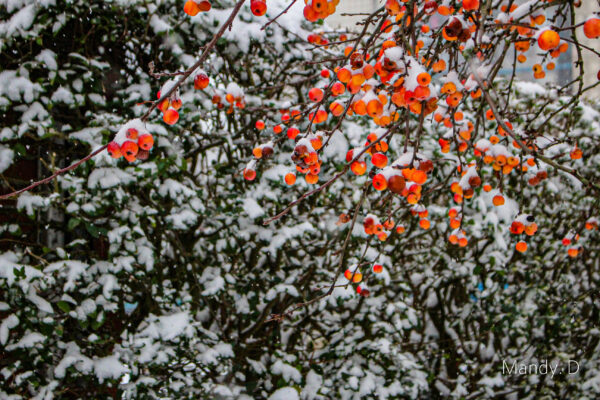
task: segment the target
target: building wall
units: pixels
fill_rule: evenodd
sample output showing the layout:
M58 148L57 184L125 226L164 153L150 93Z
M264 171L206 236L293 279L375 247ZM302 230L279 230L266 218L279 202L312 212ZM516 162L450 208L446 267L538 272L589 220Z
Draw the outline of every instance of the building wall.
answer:
M363 26L357 26L356 23L362 20L365 16L341 16L342 13L371 13L379 7L383 6L384 1L378 0L340 0L335 13L326 20L328 24L332 27L340 29L357 30L361 29Z
M584 83L586 86L598 82L598 74L600 70L600 57L585 49L582 49L582 57L584 61ZM581 6L576 14L576 23L584 22L590 15L600 13L600 1L596 0L583 0ZM582 28L577 28L577 37L582 44L594 49L597 51L600 50L600 44L599 39L588 39L583 33ZM585 93L585 97L592 99L600 100L600 87L597 87ZM577 61L577 55L574 46L572 46L573 60ZM579 69L574 66L577 75Z

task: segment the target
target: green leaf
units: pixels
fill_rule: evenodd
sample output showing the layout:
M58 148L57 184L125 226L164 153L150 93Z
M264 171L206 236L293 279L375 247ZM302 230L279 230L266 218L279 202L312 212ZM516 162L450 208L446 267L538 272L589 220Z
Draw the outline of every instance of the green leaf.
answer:
M64 313L67 313L71 311L70 305L67 302L63 301L58 301L56 304L60 310L61 309Z
M26 155L27 151L24 145L20 143L18 143L14 145L14 149L19 155L24 156Z
M99 236L99 229L95 226L91 224L87 223L89 224L86 224L86 229L94 238L98 238Z
M97 330L104 324L104 318L102 318L102 319L98 321L94 321L91 326L92 326L92 329Z
M68 230L71 231L77 227L81 222L81 220L77 218L71 218L68 223Z

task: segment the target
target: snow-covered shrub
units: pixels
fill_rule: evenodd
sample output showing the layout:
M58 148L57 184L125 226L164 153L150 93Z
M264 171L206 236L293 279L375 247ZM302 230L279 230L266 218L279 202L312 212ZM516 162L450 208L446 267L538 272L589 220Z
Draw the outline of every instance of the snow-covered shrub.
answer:
M251 184L241 177L254 149L277 137L271 131L281 111L303 102L322 68L305 62L330 56L327 49L315 50L304 40L310 33L298 5L265 30L246 4L231 30L227 30L203 67L210 76L210 87L198 92L189 81L179 93L183 103L178 124L166 127L158 118L145 124L156 140L147 160L130 164L104 153L39 190L4 203L0 263L0 398L174 398L307 399L516 397L596 397L600 391L598 368L598 231L584 228L598 213L598 194L547 165L536 164L526 173L512 173L504 183L505 206L493 207L494 189L458 206L469 243L463 247L449 243L448 210L456 206L447 185L460 180L453 155L444 154L438 138L447 137L448 129L426 118L419 153L436 164L420 197L428 212L429 230L419 227L422 210L371 190L371 177L345 174L322 193L306 199L284 217L266 226L262 223L311 188L302 181L289 188L282 178L296 167L290 157L296 143L284 140L270 159L255 165L257 176ZM0 165L6 184L21 187L32 162L43 176L106 144L123 125L142 114L168 78L157 79L148 74L150 61L161 71L176 71L194 64L200 47L229 16L234 2L223 1L191 19L174 12L183 5L175 1L84 2L78 1L5 1L0 4L0 109L2 114ZM544 154L554 159L567 158L576 141L586 156L572 164L585 178L599 182L599 107L578 101L565 109L571 97L537 84L497 81L497 93L512 93L509 109L515 129L535 130L540 146L558 136ZM364 117L344 122L320 155L323 176L332 176L345 166L346 151L362 146L376 127ZM578 375L530 376L504 374L504 362L538 363L544 360L563 365L570 359L580 363ZM538 230L524 255L514 250L515 236L508 231L514 220L530 223L526 215L534 215ZM363 223L369 213L383 221L392 211L396 225L385 242L364 233ZM581 255L571 259L561 241L580 233ZM342 275L360 266L363 296ZM479 102L466 102L464 119L475 121L481 117ZM389 138L390 153L402 160L403 136ZM540 106L558 113L551 123L541 124ZM484 168L479 174L484 182L499 180L496 173ZM285 8L286 1L268 1L273 16ZM549 175L534 186L527 182L541 170ZM242 108L226 102L227 93L239 98ZM256 130L256 120L268 121L267 131ZM405 125L409 133L418 125L414 116ZM370 272L374 263L384 265L381 275ZM325 295L335 276L338 284L329 296ZM357 221L344 244L356 209ZM323 129L334 129L336 121L328 121ZM485 120L487 131L498 128ZM295 304L319 299L302 307Z

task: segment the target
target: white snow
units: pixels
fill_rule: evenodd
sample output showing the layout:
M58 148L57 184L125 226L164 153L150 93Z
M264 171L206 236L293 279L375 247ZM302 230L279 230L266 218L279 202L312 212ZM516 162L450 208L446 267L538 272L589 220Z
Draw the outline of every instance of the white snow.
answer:
M298 392L293 388L291 387L284 387L277 390L270 396L269 396L268 400L299 400Z
M250 218L254 219L263 216L265 213L264 209L257 203L257 201L251 198L245 198L243 201L243 205L244 211Z

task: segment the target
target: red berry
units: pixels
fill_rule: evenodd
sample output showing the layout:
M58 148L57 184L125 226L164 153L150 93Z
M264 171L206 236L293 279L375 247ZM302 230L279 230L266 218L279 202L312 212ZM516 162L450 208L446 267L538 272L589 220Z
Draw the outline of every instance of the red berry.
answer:
M266 12L267 8L266 1L264 0L252 0L250 5L252 13L256 16L263 16Z
M139 149L137 143L128 140L124 142L121 146L120 150L123 155L127 160L127 161L131 162L135 161L136 157L137 154Z
M204 89L208 86L209 82L209 78L206 74L202 73L201 73L197 75L196 76L194 80L194 88L198 90L200 90Z
M111 157L117 159L121 157L122 153L119 145L115 142L110 142L107 146L107 150Z
M129 128L126 133L126 137L130 139L135 140L138 138L138 132L136 129L132 128Z
M173 109L169 109L164 112L163 117L164 122L168 124L169 125L173 125L178 121L179 117L179 115L177 111Z
M150 150L153 146L154 142L153 136L150 134L144 134L138 137L138 144L139 148L146 151Z

